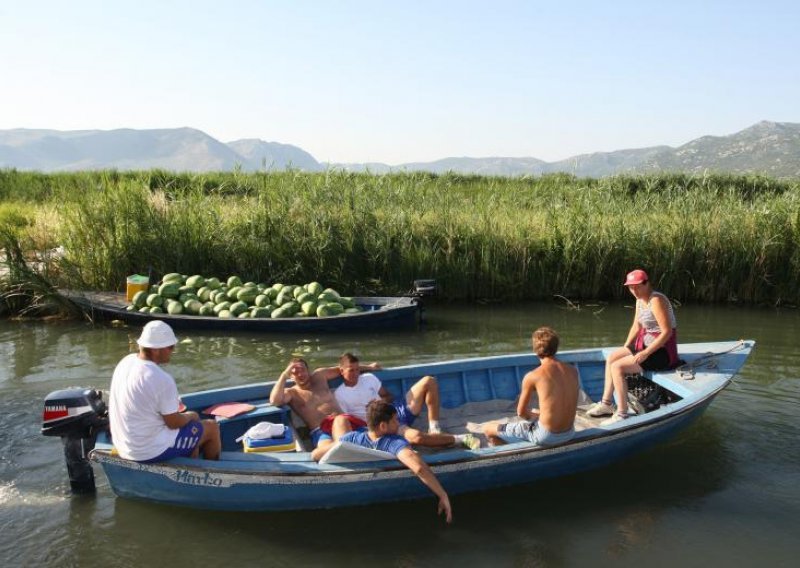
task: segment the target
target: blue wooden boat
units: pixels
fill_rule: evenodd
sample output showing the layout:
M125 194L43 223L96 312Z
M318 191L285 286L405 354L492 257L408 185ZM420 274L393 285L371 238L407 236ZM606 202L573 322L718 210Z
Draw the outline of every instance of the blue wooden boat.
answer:
M131 325L143 326L149 321L157 319L167 322L175 329L181 329L279 333L334 332L415 328L421 320L422 305L419 297L409 296L385 297L354 297L353 302L364 310L359 313L322 317L303 317L272 319L268 318L252 319L224 318L190 315L146 314L126 310L127 303L125 293L107 292L86 292L66 291L62 294L82 309L92 321L104 321L119 320Z
M103 469L115 494L122 497L206 509L229 510L285 510L327 508L431 497L427 488L396 460L367 453L354 461L315 463L306 451L246 453L235 440L254 424L266 420L291 426L293 417L287 408L270 406L267 401L271 382L185 394L182 399L189 409L200 410L224 401L248 402L257 407L248 413L220 421L224 449L219 462L181 458L158 464L141 464L116 457L105 433L100 436L90 458ZM566 475L610 464L654 445L687 428L725 387L744 364L754 345L753 341L681 344L678 351L685 364L673 371L649 373L640 381L659 394L659 402L652 411L606 426L584 415L590 401L586 399L576 415L576 437L566 445L539 449L526 442L474 450L458 449L421 453L451 495ZM400 396L421 376L432 373L439 381L442 404L442 422L448 431L455 431L453 416L463 429L466 422L512 414L524 374L539 363L533 354L516 354L429 363L391 368L376 373L395 396ZM602 392L605 358L612 349L585 349L561 352L558 357L577 366L582 388L591 399L597 400Z

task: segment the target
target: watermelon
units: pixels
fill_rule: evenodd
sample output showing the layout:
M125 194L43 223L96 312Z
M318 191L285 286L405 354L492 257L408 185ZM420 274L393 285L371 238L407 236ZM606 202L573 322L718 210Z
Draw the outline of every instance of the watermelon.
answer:
M240 286L235 286L229 288L226 294L227 298L233 301L237 301L237 296L238 292L243 288Z
M200 288L204 286L207 280L201 275L194 275L186 279L186 285L196 288Z
M146 301L148 296L148 292L144 290L140 290L133 296L132 301L132 305L138 308L143 307L146 303Z
M183 311L183 305L179 301L168 299L166 304L167 312L171 315L180 315Z
M183 303L183 305L185 312L191 315L198 315L203 306L201 302L196 299L189 299Z
M308 289L304 286L297 286L293 291L293 295L296 300L301 294L308 293Z
M271 312L271 318L282 318L291 317L292 314L284 307L282 306L277 308Z
M181 285L177 282L169 282L162 284L159 288L158 294L166 298L177 298L180 292L179 292Z
M307 292L303 292L298 295L295 298L298 303L302 305L304 303L310 300L314 300L315 296Z
M247 311L245 311L236 316L240 319L246 319L251 317L251 314Z
M248 307L246 303L241 301L238 301L230 305L229 310L234 317L238 317L242 313L247 311Z
M340 297L338 303L342 304L342 306L346 309L355 307L355 305L352 298L348 297Z
M231 303L226 301L219 303L214 306L213 311L218 315L219 315L221 311L228 311L231 305Z
M338 294L335 293L335 291L326 290L320 294L317 298L320 301L334 302L338 302L339 298Z
M322 317L326 317L339 315L343 313L344 309L341 304L335 302L331 302L326 304L319 306L317 310L317 316Z
M307 285L307 291L316 297L323 292L323 286L318 282L312 282Z
M148 307L162 306L164 299L161 295L157 294L150 294L147 298L146 303Z
M145 306L140 308L137 310L141 313L150 313L151 307L149 306Z
M214 290L218 289L221 285L221 284L218 278L214 277L213 277L206 280L206 286L212 290Z
M183 304L184 304L189 300L193 299L195 300L199 300L199 298L197 294L191 293L181 293L177 299L179 299L177 300Z
M227 285L228 289L243 285L242 284L242 279L238 276L230 276L227 281Z
M260 307L265 307L269 305L270 304L270 300L269 296L265 294L261 294L256 297L254 301L255 306Z
M211 295L212 289L207 286L203 286L198 289L197 293L198 299L204 302L209 300Z
M271 312L268 308L264 307L255 307L250 311L252 318L267 318L271 317Z
M312 299L307 301L303 302L301 306L301 310L305 315L310 316L315 316L317 309L317 302Z
M198 315L203 316L211 316L215 315L214 313L213 306L209 306L208 304L204 304L200 309Z
M249 287L245 286L239 291L237 295L237 299L248 304L252 304L255 300L258 295L258 291L255 286Z
M149 308L150 313L153 314L160 313L164 313L162 308L159 306L154 306Z
M230 318L234 317L230 311L226 309L223 309L217 314L219 318Z
M295 300L291 292L292 291L281 290L277 297L275 303L280 306L281 306L289 302Z
M132 312L134 311L138 311L138 309L135 305L131 304L131 305L126 306L126 311Z
M182 275L179 273L169 273L164 275L162 279L162 283L178 283L182 285L184 281Z

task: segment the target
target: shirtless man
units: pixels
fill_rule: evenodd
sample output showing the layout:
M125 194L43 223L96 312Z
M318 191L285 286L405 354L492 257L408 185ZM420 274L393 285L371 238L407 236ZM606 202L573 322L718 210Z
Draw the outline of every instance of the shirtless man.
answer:
M540 366L526 374L522 383L522 389L517 409L517 415L524 420L507 424L493 423L484 426L483 431L492 445L523 441L528 441L540 446L552 446L567 442L574 436L574 421L576 413L579 388L578 371L571 365L563 363L555 357L559 343L559 338L555 331L547 327L541 327L534 332L532 338L533 350L541 362ZM539 410L530 409L529 404L534 390L539 396Z
M282 373L270 392L270 403L275 406L288 405L305 423L309 428L313 447L316 448L321 440L331 441L332 417L342 412L327 382L339 376L338 368L320 368L310 374L308 364L303 358L293 358ZM290 377L296 385L287 388L286 383ZM365 366L365 369L373 370L379 367L375 364ZM366 422L354 422L355 427L365 426Z

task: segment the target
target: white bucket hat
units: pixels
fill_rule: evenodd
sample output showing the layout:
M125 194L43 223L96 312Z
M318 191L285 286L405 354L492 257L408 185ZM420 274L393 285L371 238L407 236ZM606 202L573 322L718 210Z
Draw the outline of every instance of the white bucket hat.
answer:
M152 348L156 349L169 347L175 345L178 341L171 327L162 321L158 320L154 320L146 324L143 329L141 335L137 340L139 346L145 348Z

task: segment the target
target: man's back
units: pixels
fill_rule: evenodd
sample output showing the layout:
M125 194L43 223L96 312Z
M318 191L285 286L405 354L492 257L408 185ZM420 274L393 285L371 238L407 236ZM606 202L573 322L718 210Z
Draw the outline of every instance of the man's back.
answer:
M532 381L539 398L539 423L546 429L554 433L566 431L573 427L577 405L579 382L577 370L571 365L566 364L552 357L543 358L541 366L527 374L524 380L525 382Z

